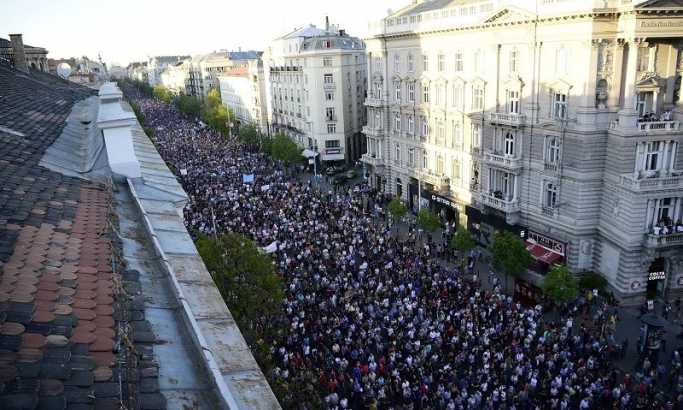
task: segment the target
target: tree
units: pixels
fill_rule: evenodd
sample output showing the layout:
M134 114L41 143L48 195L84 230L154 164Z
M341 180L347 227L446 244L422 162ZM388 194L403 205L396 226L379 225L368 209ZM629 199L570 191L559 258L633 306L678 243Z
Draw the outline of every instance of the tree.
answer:
M234 117L231 111L222 104L219 92L213 88L208 93L201 110L201 116L203 121L211 127L224 135L228 135L229 131L229 124L233 121Z
M404 217L407 212L407 207L403 204L398 196L396 196L391 200L387 206L387 209L393 220L394 226L397 227L400 220Z
M417 225L425 231L429 232L433 232L441 227L441 223L437 215L436 215L427 208L422 208L418 213L416 221Z
M297 144L284 134L278 133L272 139L270 151L273 158L284 162L289 165L302 161L301 151Z
M167 103L171 102L173 97L171 93L168 89L161 85L156 85L153 90L153 96L158 99Z
M579 281L579 285L580 289L586 290L590 290L597 289L599 293L604 293L607 287L608 283L606 279L602 275L592 272L586 272L580 275Z
M239 128L239 136L241 141L245 144L253 147L259 144L260 136L258 130L252 125L246 125Z
M177 98L176 103L179 110L185 114L192 117L196 117L200 114L201 110L201 105L200 101L196 98L192 96L182 95Z
M570 272L566 266L562 265L555 265L544 278L542 288L545 294L554 302L559 305L566 303L573 300L577 297L579 288L577 281L574 275Z
M498 272L504 272L506 280L506 291L508 287L507 280L509 275L517 277L526 270L531 263L533 259L531 255L521 240L511 233L506 231L499 231L494 234L492 243L489 248L491 253L492 267Z
M284 293L281 281L269 256L261 252L253 242L245 236L237 233L227 233L216 238L202 237L197 241L197 248L222 296L265 373L272 364L268 348L278 329L276 319L281 313L281 304Z
M468 230L463 227L464 226L459 225L457 231L453 236L450 242L450 246L461 254L461 263L464 264L465 258L464 258L470 251L476 247L476 242L474 238Z

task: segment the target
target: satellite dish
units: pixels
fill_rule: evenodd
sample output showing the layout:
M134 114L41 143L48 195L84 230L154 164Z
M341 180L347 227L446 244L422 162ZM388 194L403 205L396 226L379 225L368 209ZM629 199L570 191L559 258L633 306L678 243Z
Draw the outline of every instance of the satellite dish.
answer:
M57 72L59 76L66 79L71 73L72 70L70 65L65 62L63 62L59 64L57 68Z

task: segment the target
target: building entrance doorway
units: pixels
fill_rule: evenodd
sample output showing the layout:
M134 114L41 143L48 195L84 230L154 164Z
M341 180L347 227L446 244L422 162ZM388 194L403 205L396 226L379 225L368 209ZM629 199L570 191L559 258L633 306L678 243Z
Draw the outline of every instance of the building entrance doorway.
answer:
M652 262L648 271L646 296L648 300L663 299L665 295L666 287L666 263L665 258L659 257Z

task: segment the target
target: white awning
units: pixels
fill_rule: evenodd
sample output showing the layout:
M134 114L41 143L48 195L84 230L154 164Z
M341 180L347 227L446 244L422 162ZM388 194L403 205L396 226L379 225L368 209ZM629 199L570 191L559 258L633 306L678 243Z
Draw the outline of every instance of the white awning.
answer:
M320 154L317 152L313 151L309 149L305 149L304 151L303 149L302 156L304 156L306 158L314 158L318 156Z

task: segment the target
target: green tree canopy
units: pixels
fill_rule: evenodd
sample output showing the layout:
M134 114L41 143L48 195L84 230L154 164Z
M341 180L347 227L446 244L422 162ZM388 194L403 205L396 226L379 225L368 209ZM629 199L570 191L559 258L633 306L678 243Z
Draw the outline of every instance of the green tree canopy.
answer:
M300 162L302 159L301 150L296 143L287 136L281 133L277 133L272 139L270 150L274 159L280 160L288 164L294 164Z
M259 133L253 125L249 124L240 127L239 131L239 135L240 139L243 143L247 145L254 146L258 144L260 137Z
M227 233L216 238L202 237L197 242L197 248L221 294L247 341L256 353L266 355L267 350L261 351L262 340L271 341L275 331L273 324L275 316L281 314L281 304L284 293L280 278L276 272L270 256L263 254L253 242L243 235L235 233ZM267 356L260 356L264 361Z
M418 213L416 222L419 227L428 232L432 232L436 230L441 227L441 223L437 215L436 215L427 208L422 208Z
M573 300L577 297L579 288L576 278L564 265L555 265L548 273L544 279L542 287L544 292L551 300L557 304L563 304Z
M173 98L172 93L165 87L161 85L156 85L153 90L153 96L158 99L167 103L171 102Z
M201 105L200 101L196 98L192 96L186 95L182 95L178 97L176 102L179 110L185 114L193 117L197 117L201 111Z
M499 231L494 234L492 243L489 248L491 253L492 265L496 271L515 276L518 276L526 270L531 263L533 259L529 252L522 241L512 233L505 231Z
M606 279L602 275L592 272L587 272L580 275L579 284L580 289L589 290L597 289L600 293L604 293L607 287L608 283Z
M212 89L208 93L201 110L201 119L207 124L224 135L227 135L229 131L229 123L234 120L234 116L230 110L222 104L218 90Z
M398 196L396 196L391 200L387 206L388 211L395 220L397 221L404 217L407 212L407 207L403 204Z
M451 247L456 250L464 254L468 253L476 247L476 242L474 238L468 230L463 227L464 226L459 225L457 231L453 236L450 243Z

